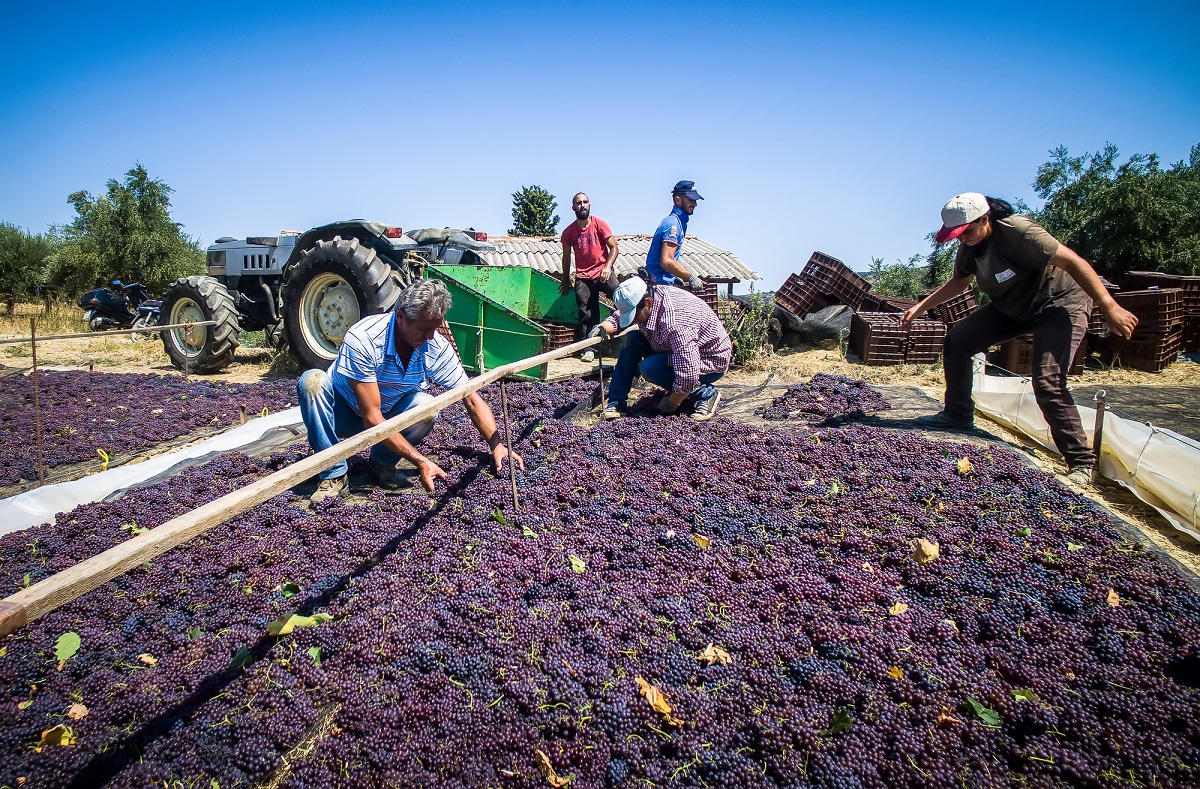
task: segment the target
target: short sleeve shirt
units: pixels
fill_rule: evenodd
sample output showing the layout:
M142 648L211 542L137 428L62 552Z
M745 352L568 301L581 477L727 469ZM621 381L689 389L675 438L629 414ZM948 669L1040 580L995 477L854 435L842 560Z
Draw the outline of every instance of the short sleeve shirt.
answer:
M1049 306L1065 307L1070 313L1090 307L1090 298L1066 271L1049 264L1059 249L1061 243L1041 226L1024 216L1014 215L1003 219L993 221L991 237L973 247L961 243L956 256L955 269L958 276L974 275L980 290L986 293L1002 314L1017 321L1030 321Z
M609 252L606 242L613 234L610 226L604 219L592 216L587 228L580 229L576 221L571 221L561 235L561 242L572 249L575 259L576 276L581 279L592 280L599 279L608 257Z
M337 356L328 371L336 392L361 416L351 381L377 383L380 393L382 413L387 414L396 407L400 400L415 390L426 390L431 382L445 389L451 389L465 384L468 380L457 354L447 340L439 334L415 350L405 366L396 352L394 314L390 312L369 316L357 322L347 331Z
M666 284L674 284L677 278L664 270L661 265L662 246L664 241L676 245L674 259L678 260L681 255L689 217L676 205L670 214L660 223L653 236L647 257L646 267L654 282Z

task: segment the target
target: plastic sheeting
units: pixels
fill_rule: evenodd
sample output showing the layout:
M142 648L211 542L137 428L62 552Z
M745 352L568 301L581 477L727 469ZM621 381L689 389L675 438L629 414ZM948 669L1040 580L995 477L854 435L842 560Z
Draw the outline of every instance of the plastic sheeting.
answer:
M1200 541L1200 443L1173 431L1119 417L1120 403L1107 403L1102 432L1102 449L1098 467L1101 475L1127 487L1139 498L1160 512L1174 527ZM981 360L976 359L974 395L976 409L998 422L1027 435L1049 450L1056 451L1047 425L1036 402L1029 378L985 376ZM1089 442L1093 441L1097 409L1076 403Z
M37 488L0 501L0 534L16 531L52 521L56 515L84 503L101 500L117 492L169 474L172 470L198 458L238 449L258 441L269 431L281 428L289 428L301 423L299 408L295 407L264 417L259 417L226 432L171 453L152 457L144 461L125 465L79 479Z

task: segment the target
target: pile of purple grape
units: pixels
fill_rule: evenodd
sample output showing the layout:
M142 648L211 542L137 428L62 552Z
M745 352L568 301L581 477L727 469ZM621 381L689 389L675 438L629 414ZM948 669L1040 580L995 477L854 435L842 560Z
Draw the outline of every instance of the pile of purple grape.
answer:
M239 423L241 405L252 418L266 409L272 413L296 403L295 381L286 379L250 384L235 384L199 379L185 381L178 375L91 373L80 371L39 371L37 384L41 416L43 461L48 468L88 461L99 461L98 449L115 459L206 427L223 428ZM36 429L32 379L25 375L5 377L0 401L0 486L37 479Z
M306 507L306 488L276 498L37 620L0 643L0 785L72 786L499 787L688 785L720 787L1197 786L1200 777L1200 599L1176 572L1122 537L1104 512L1002 447L978 447L867 427L788 430L676 417L616 420L585 430L558 419L593 391L591 386L509 385L514 438L528 466L517 478L521 507L513 509L509 478L489 471L489 455L460 407L448 408L424 447L449 475L434 494L356 490L357 498ZM112 502L85 505L46 526L0 537L0 588L11 592L294 461L308 450L297 447L264 461L233 454Z
M834 424L842 421L861 418L870 412L889 409L891 405L880 393L863 381L837 375L817 373L809 382L788 388L786 392L758 414L767 420L796 420Z

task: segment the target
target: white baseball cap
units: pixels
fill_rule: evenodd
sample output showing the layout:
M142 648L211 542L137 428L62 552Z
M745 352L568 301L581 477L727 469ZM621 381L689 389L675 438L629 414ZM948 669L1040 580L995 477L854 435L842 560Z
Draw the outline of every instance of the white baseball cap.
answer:
M634 276L621 283L615 291L613 297L614 304L619 313L619 325L621 329L625 329L632 323L638 307L646 295L647 287L646 282L640 277Z
M941 215L943 226L936 236L937 243L943 243L957 237L963 233L968 225L988 213L989 207L985 196L980 193L970 192L957 195L950 199L941 210Z

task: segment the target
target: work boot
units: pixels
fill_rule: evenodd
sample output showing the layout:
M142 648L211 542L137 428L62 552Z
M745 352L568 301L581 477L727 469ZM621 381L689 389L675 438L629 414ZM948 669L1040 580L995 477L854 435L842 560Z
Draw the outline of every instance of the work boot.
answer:
M1091 485L1093 481L1094 467L1081 465L1070 469L1065 476L1067 480L1076 485L1081 486L1087 486Z
M615 403L607 403L602 413L602 418L606 421L616 420L622 418L625 414L625 409L617 404Z
M310 504L315 505L328 498L341 498L345 496L348 491L348 478L346 474L341 476L329 479L320 480L318 487L310 497Z
M947 430L970 430L974 428L974 422L973 418L965 420L956 420L949 417L944 410L936 414L917 417L914 421L917 425L925 428Z
M410 477L394 465L390 465L378 462L372 459L369 463L369 471L372 478L379 486L385 489L392 490L411 487L412 483Z
M715 390L710 397L697 401L691 414L693 420L702 422L710 420L716 413L718 404L720 399L720 394L719 390Z

